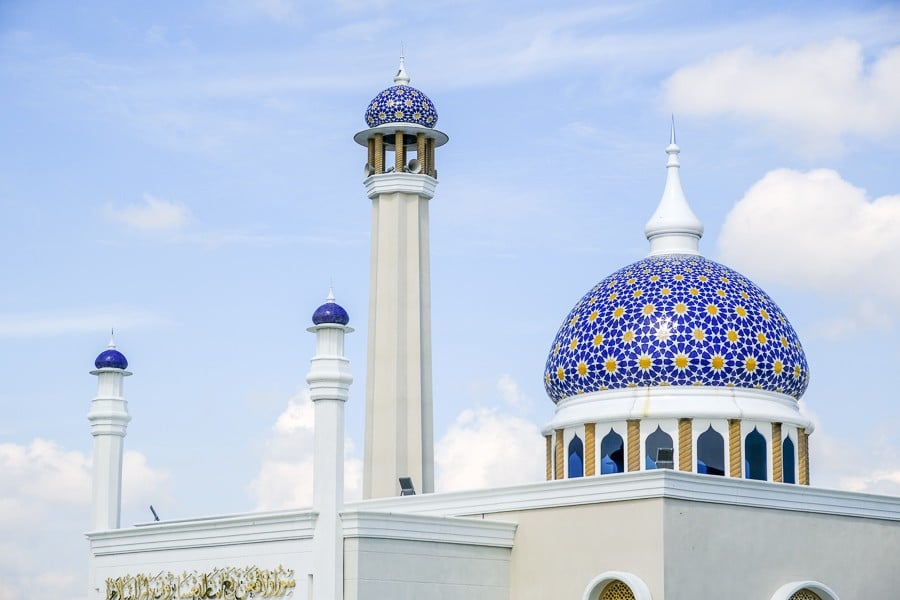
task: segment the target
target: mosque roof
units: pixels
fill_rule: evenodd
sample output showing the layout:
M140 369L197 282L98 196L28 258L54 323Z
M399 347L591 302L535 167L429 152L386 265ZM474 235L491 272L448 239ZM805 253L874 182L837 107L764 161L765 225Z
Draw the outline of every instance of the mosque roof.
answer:
M582 297L566 317L554 339L544 373L546 391L554 402L582 394L637 387L678 386L737 387L770 391L800 398L808 386L809 368L798 336L781 309L762 289L740 273L700 255L698 247L703 228L685 200L679 177L678 147L675 143L674 128L668 149L667 181L661 202L644 230L650 243L650 254L644 259L624 267L599 282Z
M432 128L436 125L438 118L437 112L433 103L423 92L409 85L410 79L406 72L402 55L398 72L394 79L395 84L376 95L369 104L365 113L365 119L368 127L373 127L403 123L409 123L425 127Z

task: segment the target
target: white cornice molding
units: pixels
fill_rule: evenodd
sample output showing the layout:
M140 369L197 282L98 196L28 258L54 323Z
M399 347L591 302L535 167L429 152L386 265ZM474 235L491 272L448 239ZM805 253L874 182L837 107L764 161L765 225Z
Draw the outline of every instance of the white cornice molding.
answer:
M558 403L554 417L542 430L545 435L553 430L586 423L618 421L630 419L665 419L678 418L733 419L785 423L812 430L812 422L799 411L798 402L790 396L770 391L733 387L693 386L645 386L625 389L599 391L564 399Z
M838 515L894 521L900 521L900 497L884 496L803 486L662 470L648 471L534 483L510 487L369 500L349 504L346 508L364 511L401 512L411 514L454 516L489 515L507 512L644 499L660 498L812 513Z
M342 513L343 530L345 538L374 538L461 544L512 548L518 524L511 522L467 518L359 510L350 510Z
M92 552L95 556L194 548L199 548L254 543L267 543L276 541L312 539L317 513L309 510L284 511L168 521L139 525L132 528L90 532L85 535L90 542Z
M402 193L413 194L430 199L434 196L437 183L437 179L425 174L403 173L392 172L381 174L371 175L364 180L367 196L371 199L384 194Z

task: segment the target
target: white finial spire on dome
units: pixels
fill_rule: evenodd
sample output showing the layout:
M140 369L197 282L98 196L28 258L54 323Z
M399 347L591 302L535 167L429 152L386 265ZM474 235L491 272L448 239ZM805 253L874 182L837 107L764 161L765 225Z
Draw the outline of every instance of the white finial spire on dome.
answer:
M111 335L110 340L108 346L109 349L115 349L116 347L114 335L114 328L111 328Z
M333 291L333 287L334 286L330 285L328 294L326 298L326 302L329 303L334 303L335 301L335 297Z
M703 233L703 225L691 209L685 197L680 180L678 155L681 149L675 143L674 115L673 115L670 142L665 151L668 155L667 168L667 178L663 194L658 206L645 227L645 234L650 244L650 255L671 254L692 254L699 255L699 241Z
M401 52L400 57L399 68L397 73L394 78L394 82L398 85L409 85L410 79L405 68L405 62L402 45L401 46Z

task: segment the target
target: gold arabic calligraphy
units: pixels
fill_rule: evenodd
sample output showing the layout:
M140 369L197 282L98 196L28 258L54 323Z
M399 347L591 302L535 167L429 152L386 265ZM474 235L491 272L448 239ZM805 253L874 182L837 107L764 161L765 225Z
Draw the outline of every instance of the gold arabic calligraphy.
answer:
M155 575L138 574L106 579L106 600L197 600L210 599L239 600L261 598L271 598L291 596L296 584L293 569L286 569L280 565L275 570L269 570L252 567L215 569L209 572L184 572L180 575L170 572L161 572Z

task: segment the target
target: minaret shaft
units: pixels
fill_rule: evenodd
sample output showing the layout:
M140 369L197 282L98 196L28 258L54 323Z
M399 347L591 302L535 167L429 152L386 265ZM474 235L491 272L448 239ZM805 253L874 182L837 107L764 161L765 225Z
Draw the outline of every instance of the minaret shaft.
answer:
M120 528L124 442L127 426L131 418L127 410L127 403L123 396L123 378L131 374L121 369L102 368L92 372L98 379L98 394L92 401L88 418L93 438L92 453L93 468L92 489L92 514L91 529L95 531Z
M428 203L434 192L435 180L427 175L404 173L371 176L366 183L373 207L366 408L364 494L366 498L394 496L399 493L398 477L410 476L418 492L432 492L434 488L433 455L429 239Z

